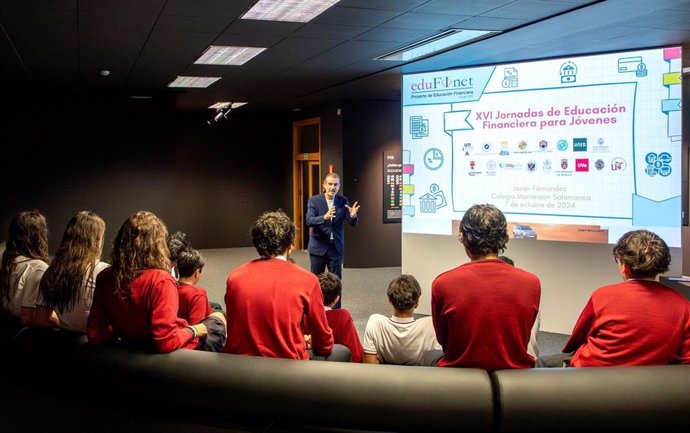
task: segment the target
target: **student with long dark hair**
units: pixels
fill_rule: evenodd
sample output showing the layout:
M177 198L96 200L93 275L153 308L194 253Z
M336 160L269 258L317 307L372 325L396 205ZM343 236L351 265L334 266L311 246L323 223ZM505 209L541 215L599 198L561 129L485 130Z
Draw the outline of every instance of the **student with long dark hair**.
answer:
M167 353L180 348L194 349L198 343L198 338L204 338L207 332L205 324L189 325L186 321L177 317L179 303L177 283L170 271L169 251L167 245L167 229L163 221L151 212L139 211L124 222L115 239L112 254L112 266L98 274L91 311L87 324L87 337L90 344L102 344L115 339L162 353Z
M21 211L14 215L10 223L6 248L0 266L0 315L11 316L21 320L22 325L27 325L33 321L40 281L48 265L48 230L46 218L37 210Z
M69 220L60 245L51 263L41 280L34 325L45 327L59 327L63 329L86 333L86 325L92 302L96 276L109 265L101 261L105 230L105 222L96 213L89 211L80 211Z

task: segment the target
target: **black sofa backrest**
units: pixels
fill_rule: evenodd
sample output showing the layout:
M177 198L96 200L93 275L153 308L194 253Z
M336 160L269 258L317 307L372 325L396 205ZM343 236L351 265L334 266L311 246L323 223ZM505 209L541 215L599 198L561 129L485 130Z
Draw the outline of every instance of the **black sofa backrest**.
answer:
M496 408L499 413L497 428L502 432L591 432L595 431L614 432L649 431L690 432L690 365L670 365L664 366L507 370L496 371L491 375L496 395Z
M46 377L53 377L62 392L69 387L75 391L71 398L88 398L115 404L143 405L165 416L174 416L180 413L198 413L211 414L232 420L238 416L296 424L337 428L396 431L435 431L478 432L491 431L494 424L493 395L489 376L484 370L371 365L317 361L299 361L184 350L162 355L143 352L115 345L95 347L84 345L80 337L56 337L59 333L24 329L15 340L15 364L30 372L39 368L36 362L41 359L50 365L41 367L44 386ZM55 373L47 376L47 367Z

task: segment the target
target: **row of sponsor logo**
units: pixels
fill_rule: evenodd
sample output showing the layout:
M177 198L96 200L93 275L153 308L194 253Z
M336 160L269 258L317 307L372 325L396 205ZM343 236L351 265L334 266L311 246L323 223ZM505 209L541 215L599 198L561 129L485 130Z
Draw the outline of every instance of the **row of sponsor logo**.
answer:
M554 144L542 138L536 145L528 143L526 140L519 140L513 148L508 141L501 141L499 148L499 155L509 155L511 151L517 153L527 153L533 150L544 152L553 150ZM572 138L572 150L575 152L585 152L589 151L596 152L608 152L609 149L603 138L598 138L595 144L590 147L588 144L588 138ZM562 152L568 151L571 147L571 143L566 139L559 139L555 144L555 149ZM490 142L485 142L480 145L481 150L487 153L492 152L495 146ZM473 143L463 143L463 150L468 157L475 149Z
M627 168L627 164L625 160L619 156L607 162L602 159L597 159L592 161L588 158L577 158L573 160L566 158L560 159L560 167L555 170L568 171L582 172L587 172L591 170L602 171L608 168L612 172L622 172ZM525 170L529 172L536 172L540 170L546 173L549 173L554 170L553 163L549 158L542 161L529 160L525 163L519 162L497 162L493 160L487 161L485 166L487 174L494 173L499 170ZM478 175L481 168L474 159L469 162L470 174L474 173Z
M583 158L576 158L572 160L567 158L560 159L559 167L554 168L553 162L548 158L541 161L529 160L525 162L510 162L490 160L486 162L485 168L488 175L493 175L500 170L524 170L530 172L542 171L548 173L554 171L559 175L566 175L573 172L606 171L617 172L625 171L628 163L621 157L616 157L610 160ZM657 153L651 152L645 155L645 173L651 177L657 176L666 177L672 173L672 156L666 152ZM482 173L482 167L479 167L476 160L469 160L469 174L473 176Z

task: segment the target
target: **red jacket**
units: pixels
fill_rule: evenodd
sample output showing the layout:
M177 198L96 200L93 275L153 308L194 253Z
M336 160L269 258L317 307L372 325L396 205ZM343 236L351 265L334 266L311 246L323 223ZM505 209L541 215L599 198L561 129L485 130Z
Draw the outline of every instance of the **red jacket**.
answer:
M178 298L177 283L168 271L156 269L145 269L130 282L131 296L125 300L115 293L115 270L111 267L102 271L97 278L93 301L87 325L87 336L90 344L101 344L118 337L127 342L152 347L155 352L167 353L180 348L195 348L199 339L194 339L186 321L177 317L178 307Z
M349 348L352 354L351 362L360 363L363 359L363 348L359 338L350 313L344 309L337 309L335 310L327 310L326 315L329 325L333 332L334 339L334 343L343 345Z
M690 363L690 302L677 292L656 281L644 280L629 280L624 282L602 287L594 291L582 312L563 351L567 352L576 351L570 364L577 367L591 366L640 365L662 365L678 363L686 364Z
M439 275L432 284L432 317L437 338L444 351L444 355L437 366L479 368L487 370L530 368L534 366L535 360L527 351L531 333L538 312L540 300L540 281L535 275L496 259L470 262Z
M304 336L303 329L310 329L312 337L312 348L316 354L329 355L333 346L333 335L327 321L323 305L323 296L316 276L294 264L280 259L258 259L244 264L233 271L227 279L225 299L227 316L228 339L223 350L228 353L294 359L309 359Z
M212 313L206 290L202 288L188 284L182 283L178 283L179 305L177 315L191 324L198 324Z

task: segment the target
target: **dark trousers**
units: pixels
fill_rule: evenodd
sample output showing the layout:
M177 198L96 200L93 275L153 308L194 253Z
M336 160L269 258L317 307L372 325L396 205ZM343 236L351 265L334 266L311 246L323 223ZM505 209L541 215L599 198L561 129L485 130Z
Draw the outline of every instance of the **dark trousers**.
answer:
M227 331L225 323L219 318L210 316L204 319L201 323L205 324L207 328L207 336L205 339L201 339L195 349L197 350L213 352L222 352L227 338Z
M351 362L352 355L350 349L344 345L338 344L334 344L332 351L329 355L325 356L315 354L312 349L308 349L310 360L326 361L337 362Z
M310 262L311 272L318 276L318 275L322 273L328 268L328 271L336 275L340 279L342 280L342 258L338 253L331 242L325 254L320 256L312 254L310 254ZM341 293L341 299L333 307L333 309L337 309L341 307L342 295Z

